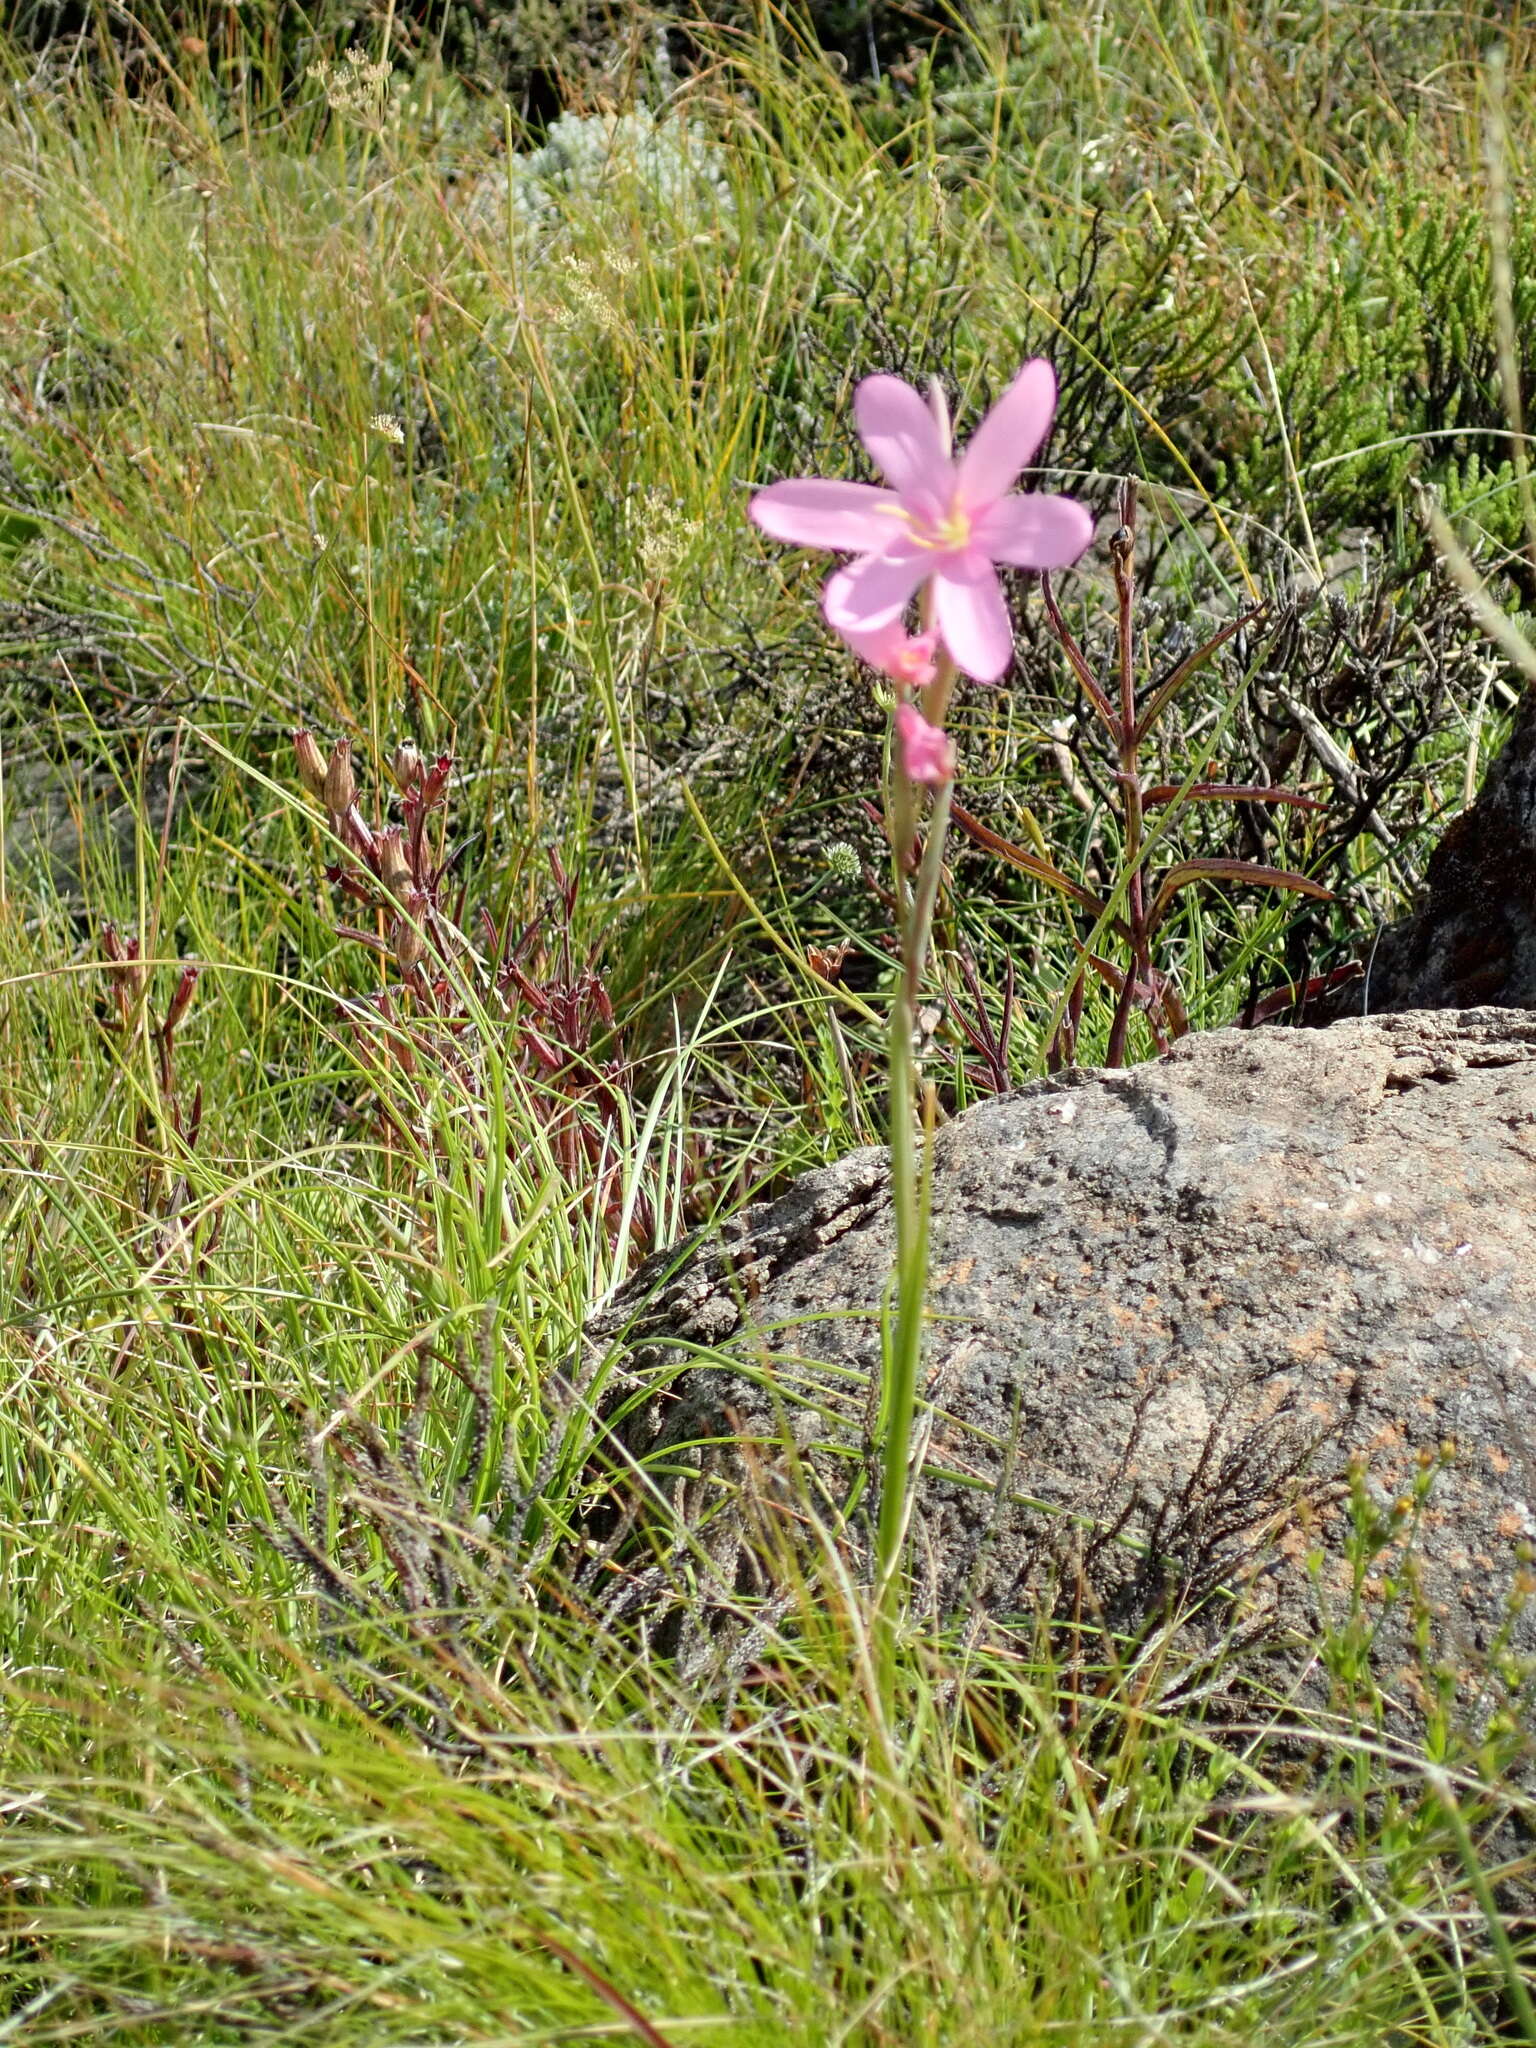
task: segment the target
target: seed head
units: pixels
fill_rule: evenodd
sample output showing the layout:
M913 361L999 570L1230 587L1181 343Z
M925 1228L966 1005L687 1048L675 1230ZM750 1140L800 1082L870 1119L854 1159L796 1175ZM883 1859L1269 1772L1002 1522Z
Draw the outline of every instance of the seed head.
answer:
M396 747L391 762L392 772L402 792L409 793L419 783L424 767L423 757L412 741L406 739Z

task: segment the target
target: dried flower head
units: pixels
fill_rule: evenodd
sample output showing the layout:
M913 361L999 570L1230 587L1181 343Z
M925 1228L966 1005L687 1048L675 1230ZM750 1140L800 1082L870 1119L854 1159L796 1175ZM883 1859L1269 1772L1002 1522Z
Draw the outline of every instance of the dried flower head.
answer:
M829 949L810 945L806 950L806 961L813 972L823 979L834 982L840 979L844 965L852 948L851 941L844 940Z

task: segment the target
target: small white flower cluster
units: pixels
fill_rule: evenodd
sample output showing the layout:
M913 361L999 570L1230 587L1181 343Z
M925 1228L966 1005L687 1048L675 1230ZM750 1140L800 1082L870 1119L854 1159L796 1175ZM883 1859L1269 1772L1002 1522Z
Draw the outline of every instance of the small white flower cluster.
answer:
M386 413L379 413L369 417L367 424L369 431L395 444L403 444L405 439L404 425L397 416Z
M700 529L700 522L687 517L662 489L654 488L646 492L639 520L638 552L647 584L653 586L662 584L682 560Z
M559 281L564 296L547 309L555 325L576 328L588 323L618 338L629 331L622 305L622 285L637 267L634 259L610 250L600 268L584 258L567 251L561 258Z
M505 213L508 177L514 215L528 226L545 225L565 204L598 201L617 181L631 181L657 211L711 225L733 208L721 150L700 124L676 118L660 120L644 105L628 113L583 116L567 112L551 123L542 147L512 156L508 172L488 175L476 184L468 207L474 224L491 228Z
M307 66L307 75L320 81L329 105L334 111L370 123L376 123L381 116L393 66L387 58L373 63L361 47L352 46L341 63L319 60Z

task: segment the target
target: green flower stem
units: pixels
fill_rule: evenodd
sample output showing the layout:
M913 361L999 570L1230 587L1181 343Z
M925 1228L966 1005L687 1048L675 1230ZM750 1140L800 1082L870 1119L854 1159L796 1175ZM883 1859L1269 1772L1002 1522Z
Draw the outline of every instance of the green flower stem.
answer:
M1106 1054L1108 1066L1124 1065L1130 1021L1135 1007L1138 986L1151 985L1151 961L1142 848L1144 829L1134 668L1134 488L1127 483L1122 492L1122 524L1109 539L1118 604L1118 649L1119 713L1116 735L1118 777L1123 808L1124 864L1128 879L1126 914L1131 936L1130 955L1114 1015Z
M893 762L897 897L902 906L901 969L891 1016L890 1073L891 1165L896 1244L896 1288L886 1358L881 1500L877 1536L878 1598L883 1607L896 1581L907 1517L911 1447L921 1355L929 1250L929 1153L919 1160L915 1123L917 1071L914 1048L920 987L940 885L953 785L945 783L935 795L916 885L908 902L901 871L916 809L914 792L898 759ZM948 664L930 690L941 706L954 680Z
M913 1048L914 1012L903 975L891 1016L890 1150L896 1245L895 1300L887 1337L881 1489L877 1552L879 1598L884 1601L893 1582L900 1555L906 1512L907 1476L920 1356L927 1259L914 1119L915 1063Z

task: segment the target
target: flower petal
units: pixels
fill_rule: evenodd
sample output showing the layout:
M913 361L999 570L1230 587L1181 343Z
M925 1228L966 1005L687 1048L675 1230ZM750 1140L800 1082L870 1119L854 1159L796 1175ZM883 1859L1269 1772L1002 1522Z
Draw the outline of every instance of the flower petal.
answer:
M869 630L848 627L840 629L840 636L863 663L893 679L917 688L926 688L935 674L936 637L932 633L910 638L898 614L882 626Z
M1006 494L1043 443L1055 410L1056 380L1050 362L1038 357L1026 364L978 427L960 460L957 478L959 503L974 513Z
M894 493L872 485L817 478L802 478L780 481L753 495L748 508L750 518L773 538L797 545L869 553L884 547L900 530L901 504Z
M915 509L934 511L948 504L953 491L954 471L945 440L930 408L912 387L896 376L881 374L862 379L855 392L854 409L860 436L872 459L903 498L913 499Z
M933 560L932 553L917 551L904 554L867 555L833 574L823 592L823 613L838 633L875 631L900 618Z
M944 557L934 577L936 619L942 638L958 668L981 683L995 682L1004 674L1013 656L1013 636L1011 620L997 576L990 562L978 550Z
M1019 568L1053 570L1067 567L1078 559L1093 538L1094 520L1087 508L1068 496L1040 493L1008 495L985 510L972 524L971 545L995 561Z

